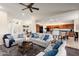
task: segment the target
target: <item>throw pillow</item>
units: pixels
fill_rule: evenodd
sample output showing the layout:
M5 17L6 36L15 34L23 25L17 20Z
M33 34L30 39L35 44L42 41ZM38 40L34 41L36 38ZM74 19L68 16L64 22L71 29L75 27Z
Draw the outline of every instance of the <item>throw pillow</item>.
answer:
M36 32L35 34L35 38L39 38L39 36Z
M57 54L58 50L59 49L54 49L46 53L45 54L44 56L55 56Z
M32 36L30 37L35 38L39 38L39 35L36 33L32 33Z
M46 41L49 37L49 35L44 35L46 36L42 39Z
M53 49L58 49L63 42L61 41L57 41L53 47Z

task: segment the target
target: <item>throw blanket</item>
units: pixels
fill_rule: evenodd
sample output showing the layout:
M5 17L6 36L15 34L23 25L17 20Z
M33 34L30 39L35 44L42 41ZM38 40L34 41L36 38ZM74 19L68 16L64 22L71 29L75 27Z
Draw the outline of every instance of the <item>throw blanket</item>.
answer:
M13 43L14 42L16 41L12 39L10 40L9 41L9 47L11 47Z

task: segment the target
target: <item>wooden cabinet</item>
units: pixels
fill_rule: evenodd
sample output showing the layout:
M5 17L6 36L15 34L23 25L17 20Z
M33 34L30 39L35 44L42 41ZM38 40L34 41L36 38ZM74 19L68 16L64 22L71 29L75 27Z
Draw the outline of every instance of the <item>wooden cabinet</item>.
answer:
M65 24L63 25L53 25L47 26L47 28L52 29L58 28L59 29L74 29L74 24Z
M36 32L39 32L40 25L36 24Z

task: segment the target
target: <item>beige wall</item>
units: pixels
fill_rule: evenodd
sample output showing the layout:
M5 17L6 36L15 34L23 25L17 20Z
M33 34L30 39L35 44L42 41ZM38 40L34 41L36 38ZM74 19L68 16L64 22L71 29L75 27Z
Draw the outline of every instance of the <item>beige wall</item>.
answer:
M22 20L16 19L12 19L11 23L9 23L9 30L12 35L16 37L18 34L23 32L23 25L29 25L29 30L32 32L36 32L35 21L35 20L30 19L32 20L28 19L30 20ZM15 23L20 22L17 24Z
M79 11L78 11L76 16L78 17L75 19L74 20L74 30L75 32L79 32Z
M7 16L6 12L2 11L0 11L0 45L4 43L3 42L2 38L5 33L9 32L8 29L8 28Z
M35 20L33 19L29 20L22 21L22 25L29 25L30 27L30 31L35 32L36 32L36 27Z
M74 30L75 32L79 32L79 19L75 19L74 22Z

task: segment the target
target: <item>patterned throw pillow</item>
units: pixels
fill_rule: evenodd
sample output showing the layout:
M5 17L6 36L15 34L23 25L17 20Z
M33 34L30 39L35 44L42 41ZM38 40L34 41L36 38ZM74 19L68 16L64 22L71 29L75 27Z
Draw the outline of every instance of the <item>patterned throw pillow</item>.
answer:
M58 49L63 42L58 40L53 47L53 49Z
M55 49L51 50L44 54L44 56L55 56L57 54L58 50L59 49Z
M46 36L42 39L46 41L49 37L49 35L44 35Z
M39 35L36 33L32 33L32 36L30 37L35 38L39 38Z

